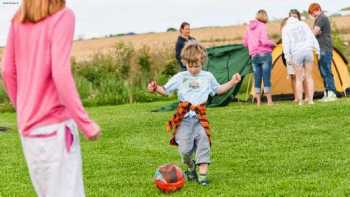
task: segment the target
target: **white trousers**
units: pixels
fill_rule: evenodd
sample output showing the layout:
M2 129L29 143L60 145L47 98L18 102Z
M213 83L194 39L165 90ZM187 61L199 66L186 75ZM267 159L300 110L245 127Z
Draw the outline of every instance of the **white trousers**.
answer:
M22 136L21 138L25 157L29 170L30 175L35 191L39 197L85 197L82 174L82 164L80 146L79 135L77 127L73 120L69 120L61 123L40 127L32 130L30 136Z

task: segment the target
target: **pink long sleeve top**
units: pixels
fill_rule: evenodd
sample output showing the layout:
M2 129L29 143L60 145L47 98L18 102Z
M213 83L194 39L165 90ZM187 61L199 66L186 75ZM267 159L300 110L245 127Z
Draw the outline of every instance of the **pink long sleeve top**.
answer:
M86 136L93 136L97 131L98 126L89 118L82 105L71 73L70 54L72 46L75 24L75 20L74 13L69 8L65 8L37 23L20 23L13 19L10 28L6 47L3 60L2 73L6 91L17 113L17 122L20 132L25 136L29 136L32 129L41 126L58 123L68 119L74 119L80 129Z
M251 20L249 24L243 38L243 45L249 49L249 53L252 57L258 54L268 53L272 52L272 51L274 47L274 43L268 38L268 34L266 24L263 23L257 20Z

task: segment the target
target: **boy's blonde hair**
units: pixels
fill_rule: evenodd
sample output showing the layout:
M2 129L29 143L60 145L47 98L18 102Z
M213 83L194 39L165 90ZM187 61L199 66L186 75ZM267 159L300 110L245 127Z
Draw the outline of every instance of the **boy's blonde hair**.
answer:
M268 16L266 11L262 9L258 11L256 15L256 19L261 22L266 23L268 22Z
M181 56L181 60L183 64L188 65L201 65L201 66L205 64L207 60L207 53L206 48L202 45L195 41L188 41L184 48L182 49Z
M52 15L58 11L65 7L65 0L22 0L22 4L21 4L20 8L15 17L15 20L24 23L28 22L35 23L36 23L44 19L48 16Z

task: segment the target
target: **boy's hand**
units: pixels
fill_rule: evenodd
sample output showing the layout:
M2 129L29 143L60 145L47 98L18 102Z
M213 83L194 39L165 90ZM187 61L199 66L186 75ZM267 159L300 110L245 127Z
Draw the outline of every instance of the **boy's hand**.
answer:
M157 87L157 85L155 81L151 81L150 83L149 81L148 87L148 91L152 93L154 93L156 91Z
M236 84L240 82L241 81L241 77L239 73L237 73L233 75L231 80L232 80L234 84Z

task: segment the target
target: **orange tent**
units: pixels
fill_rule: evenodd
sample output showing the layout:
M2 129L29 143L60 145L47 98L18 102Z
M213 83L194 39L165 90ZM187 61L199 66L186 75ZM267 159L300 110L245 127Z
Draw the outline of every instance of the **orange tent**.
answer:
M271 80L272 86L272 93L274 97L289 96L293 95L293 92L290 79L288 79L287 68L282 59L282 45L283 44L279 43L272 52L272 57L273 61L272 70ZM345 57L335 48L334 47L333 51L332 71L334 78L337 92L342 95L348 95L350 92L350 79L349 66L347 61ZM315 91L316 93L325 91L324 90L323 80L319 71L317 59L315 57L315 63L313 69L313 77L315 84ZM248 81L247 87L251 88L251 95L255 94L254 84L252 75L247 77Z

